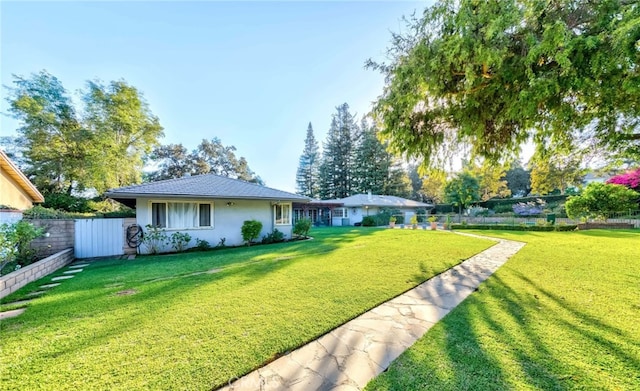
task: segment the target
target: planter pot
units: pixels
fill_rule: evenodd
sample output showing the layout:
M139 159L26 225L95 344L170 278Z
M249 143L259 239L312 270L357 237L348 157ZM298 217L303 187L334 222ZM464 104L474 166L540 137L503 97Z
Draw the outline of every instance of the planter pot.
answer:
M390 222L389 225L390 228L394 228L395 226L395 222Z
M431 230L436 230L437 228L437 222L431 222L430 224Z
M418 225L417 224L413 224L412 226L412 230L413 228L414 230L418 228Z
M450 225L448 223L444 223L443 225L443 229L445 230L449 230L450 229Z

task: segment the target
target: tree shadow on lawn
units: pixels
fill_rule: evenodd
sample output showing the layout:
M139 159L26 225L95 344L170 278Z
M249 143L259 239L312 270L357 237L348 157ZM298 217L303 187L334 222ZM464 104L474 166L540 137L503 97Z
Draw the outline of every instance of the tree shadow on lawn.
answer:
M400 390L406 388L405 378L410 378L410 386L421 384L424 389L444 390L493 389L511 389L526 388L564 390L576 388L576 383L599 389L614 386L597 373L604 366L625 366L632 380L616 378L618 382L630 381L633 385L633 373L640 373L640 362L636 356L620 348L621 342L638 346L638 340L628 333L573 307L563 299L546 290L525 276L515 273L529 288L512 287L496 274L479 287L481 294L474 293L442 320L425 338L431 338L417 343L424 345L406 353L389 369L391 376L375 384L384 386L370 389L389 389ZM432 351L427 344L441 345L447 357L433 356L438 350Z
M266 246L248 250L250 259L221 269L215 273L193 274L178 276L174 279L157 281L125 281L121 286L105 287L103 283L98 286L90 286L86 283L82 284L82 277L77 281L69 280L46 296L46 300L36 300L28 311L18 318L8 320L2 325L18 334L22 330L28 331L30 324L39 324L38 320L47 318L47 325L63 332L66 328L70 328L68 336L59 340L60 343L43 343L41 348L31 353L45 360L65 361L79 351L107 345L120 335L125 334L131 330L139 330L162 320L164 316L170 317L173 306L181 302L190 296L204 284L211 284L228 278L241 278L240 285L247 287L269 274L283 269L295 263L295 257L309 254L311 249L318 253L328 253L340 247L340 243L351 243L361 236L359 232L351 237L322 242L298 242L291 244L274 245L290 254L291 258L283 257L281 251L274 251L272 246L264 257ZM91 322L83 330L81 323L97 316L106 314L107 320ZM133 294L118 296L117 292L131 290ZM83 272L90 276L92 270L89 268ZM375 230L367 230L366 235L375 233ZM126 267L127 262L113 267ZM42 279L32 284L43 284ZM152 317L145 316L149 312L154 313ZM163 263L162 256L155 260ZM140 341L143 345L150 341ZM285 351L273 353L280 355ZM211 266L217 266L214 261ZM113 322L113 316L118 320Z

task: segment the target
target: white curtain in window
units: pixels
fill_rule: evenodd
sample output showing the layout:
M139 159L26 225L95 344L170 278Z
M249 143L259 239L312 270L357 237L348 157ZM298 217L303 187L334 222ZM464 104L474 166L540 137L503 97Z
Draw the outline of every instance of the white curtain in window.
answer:
M198 227L198 203L171 203L171 202L166 205L168 205L167 217L168 219L168 228L176 228L180 229Z

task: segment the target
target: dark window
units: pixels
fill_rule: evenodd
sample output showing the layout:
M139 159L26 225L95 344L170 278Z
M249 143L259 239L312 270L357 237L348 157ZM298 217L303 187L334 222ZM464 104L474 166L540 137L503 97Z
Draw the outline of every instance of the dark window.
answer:
M211 225L211 205L209 204L199 204L199 226L202 227L210 227Z
M152 203L152 226L156 227L160 227L162 228L166 227L166 203Z

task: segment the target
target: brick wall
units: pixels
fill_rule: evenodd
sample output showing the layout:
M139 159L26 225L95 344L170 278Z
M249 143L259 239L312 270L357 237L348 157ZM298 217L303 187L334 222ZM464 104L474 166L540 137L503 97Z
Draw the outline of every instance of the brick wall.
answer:
M26 220L38 227L43 227L49 235L41 237L31 242L31 247L38 250L39 257L46 257L68 248L73 248L75 243L75 225L74 220L32 219L34 220Z
M29 283L45 276L72 262L74 258L73 248L69 248L51 256L6 275L0 277L0 299L14 292Z

